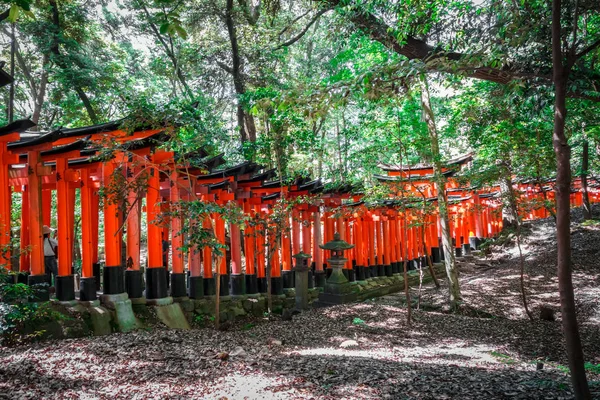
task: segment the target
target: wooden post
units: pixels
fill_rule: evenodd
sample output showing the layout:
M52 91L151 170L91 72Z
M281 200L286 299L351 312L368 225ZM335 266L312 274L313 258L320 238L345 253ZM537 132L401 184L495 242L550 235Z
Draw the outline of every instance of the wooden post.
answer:
M313 259L315 263L315 271L323 271L323 256L322 249L318 246L322 244L321 233L321 216L319 211L314 213L314 225L313 223L314 234Z
M121 239L119 219L119 210L117 204L109 204L110 202L106 200L104 208L104 224L105 254L105 268L117 267L121 265ZM105 187L109 185L112 175L115 170L115 164L111 161L109 161L104 164L103 171L103 180ZM60 235L60 227L59 229L59 237Z
M296 254L300 253L301 248L300 244L301 230L300 215L297 209L294 207L292 211L291 225L292 237L292 254Z
M311 224L310 215L308 210L303 210L301 214L302 218L301 226L302 236L302 252L307 254L311 254Z
M383 265L383 246L383 241L382 222L381 217L377 214L377 219L375 225L376 244L377 260L377 265Z
M391 216L388 222L389 224L389 232L390 240L389 238L390 255L390 259L391 263L396 263L398 260L396 242L397 244L397 225L396 221L395 216Z
M284 229L281 236L282 258L282 263L283 271L292 271L291 250L293 245L294 248L299 245L298 230L293 228L297 227L297 224L294 223L292 218L292 229ZM290 239L290 236L293 236L293 240Z
M93 214L92 205L92 200L94 188L90 178L89 170L85 169L81 169L81 209L82 249L82 278L88 278L93 277L93 224L92 220L98 218L98 216Z
M127 262L132 264L127 265L128 269L136 271L140 270L141 254L140 246L141 236L141 199L135 191L131 191L128 195L128 201L130 209L127 218L127 245L126 250ZM135 174L140 171L134 170L133 173ZM129 165L128 168L132 168Z
M183 237L181 233L182 227L181 218L172 218L171 221L172 253L172 274L184 274L184 263L183 254L181 250L183 246ZM175 169L171 175L170 200L173 205L180 201L180 190L178 184L178 180L179 174Z
M205 246L202 251L204 252L202 257L203 261L203 278L208 279L213 278L212 261L212 250L209 246ZM202 221L202 225L203 229L208 230L212 230L212 225L210 216L206 216Z
M162 228L154 223L153 222L157 217L160 211L159 207L160 195L160 181L158 169L151 167L149 169L150 175L148 181L148 185L146 199L147 220L148 224L147 233L148 257L148 268L159 268L164 267L162 256Z
M375 235L376 235L375 226L375 222L372 215L368 220L368 226L367 233L368 231L369 251L369 267L377 265L375 259L376 254Z
M42 190L42 200L44 205L48 205L45 207L43 207L42 212L43 225L50 226L51 224L51 212L52 206L51 208L52 200L52 190L46 189L47 190Z
M391 256L390 235L389 222L387 217L382 218L383 241L383 250L384 258L383 265L391 265Z
M58 256L58 276L67 276L72 274L72 258L73 240L72 236L73 222L73 207L71 204L69 189L69 184L67 178L67 160L64 158L58 158L56 161L56 177L57 199L58 242L59 253Z
M29 185L27 185L22 189L21 210L21 220L20 243L20 257L19 272L26 272L30 271L30 257L28 249L30 243L29 228L29 220L30 216L29 207Z
M42 225L42 190L41 179L38 169L42 167L40 152L37 150L28 151L28 176L29 198L29 230L30 236L29 241L31 248L30 258L31 266L31 276L45 275L43 242Z
M7 270L11 270L11 264L10 260L11 254L11 248L10 244L11 236L11 188L9 185L9 166L4 159L8 154L6 140L0 140L0 265L4 265Z

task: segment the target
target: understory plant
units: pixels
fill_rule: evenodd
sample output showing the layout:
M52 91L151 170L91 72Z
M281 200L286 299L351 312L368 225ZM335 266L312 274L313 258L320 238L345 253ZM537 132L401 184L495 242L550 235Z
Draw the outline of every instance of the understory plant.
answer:
M53 309L48 302L34 302L37 288L21 283L15 283L10 273L2 271L0 274L0 295L0 341L3 345L12 346L27 343L43 337L47 337L46 332L42 327L48 322L55 321L67 318L67 317Z

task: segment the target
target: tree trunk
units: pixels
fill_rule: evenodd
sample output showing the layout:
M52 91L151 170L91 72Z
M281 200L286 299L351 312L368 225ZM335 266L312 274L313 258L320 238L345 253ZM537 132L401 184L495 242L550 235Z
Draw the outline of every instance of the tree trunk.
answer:
M218 330L220 329L220 281L219 266L220 262L218 260L217 262L216 271L214 275L214 279L216 279L216 283L215 306L215 329Z
M585 137L582 146L582 156L581 179L582 196L583 208L583 217L586 221L592 219L592 214L588 191L588 184L587 179L589 159L589 143Z
M151 15L148 9L143 1L138 1L144 12L147 21L151 29L158 40L163 46L167 55L171 61L176 75L179 81L183 88L183 91L185 95L189 96L190 99L193 99L193 94L180 67L175 53L172 45L172 41L169 37L171 48L167 43L161 34L155 23L154 23ZM174 95L176 95L176 90L174 87Z
M15 61L16 45L15 24L13 21L11 24L11 34L10 57L10 75L14 78L15 70ZM8 119L9 123L14 121L14 108L15 86L15 82L14 80L10 83L9 96Z
M44 69L41 76L39 88L37 93L34 99L34 108L31 120L37 125L38 124L45 99L46 91L48 80L48 73L45 67L47 63L48 57L44 56L45 63L43 63ZM35 130L38 129L36 125Z
M61 69L65 70L69 68L70 66L66 64L60 53L59 44L59 35L61 31L60 22L60 16L57 1L55 0L50 0L49 2L52 12L52 19L51 23L55 26L52 33L52 44L50 48L51 51L54 55L54 61ZM84 105L91 121L95 124L99 121L96 113L92 106L91 102L88 97L81 87L75 86L73 88Z
M427 82L425 76L421 74L419 82L421 87L421 100L424 118L427 125L431 143L431 148L433 160L434 178L437 188L438 207L442 236L443 249L445 257L445 264L447 276L449 284L449 292L450 306L452 310L456 310L461 300L461 295L458 277L458 272L456 268L455 257L449 226L448 207L445 186L445 178L442 172L442 168L438 137L433 111L431 107Z
M525 264L521 244L521 224L518 220L516 227L516 233L517 245L519 253L520 273L520 285L522 297L523 306L527 316L532 321L534 320L533 315L530 311L528 306L527 295L525 285Z
M408 251L409 245L407 239L405 239L406 241L403 246L406 251L404 255L403 270L404 288L406 301L407 305L407 325L410 329L412 320L412 307L410 293L410 289L408 279ZM404 222L403 226L404 228L404 238L407 238L408 238L408 227L407 214L406 209L403 210Z
M502 164L504 172L500 181L500 187L503 205L502 209L503 229L516 228L519 223L518 210L516 198L512 182L512 171L510 158L506 157L502 160Z
M570 158L570 150L565 133L565 120L567 115L566 102L567 83L570 68L568 63L566 69L563 63L563 57L561 33L561 0L552 0L552 47L553 75L555 95L553 141L553 146L557 161L556 194L556 229L558 253L558 280L560 297L562 321L574 394L577 399L591 399L584 366L584 360L576 315L571 266L570 229L570 185L571 181Z
M235 91L238 96L237 103L237 117L238 127L240 134L240 138L242 143L248 140L252 142L256 141L256 128L253 116L245 111L241 102L240 96L244 94L246 90L243 79L241 69L241 60L235 23L233 16L233 0L227 0L226 6L225 19L231 46L232 54L232 65L229 71L233 77Z
M82 101L90 119L94 124L98 122L98 118L96 113L87 95L83 90L81 87L75 87L74 89L78 95L81 101Z

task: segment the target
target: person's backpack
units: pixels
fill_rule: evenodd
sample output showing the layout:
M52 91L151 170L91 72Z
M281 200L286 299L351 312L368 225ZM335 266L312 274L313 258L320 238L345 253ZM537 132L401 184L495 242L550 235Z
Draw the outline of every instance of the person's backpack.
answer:
M54 253L56 259L58 259L58 246L53 246L51 241L50 240L49 236L47 239L49 244L51 248Z

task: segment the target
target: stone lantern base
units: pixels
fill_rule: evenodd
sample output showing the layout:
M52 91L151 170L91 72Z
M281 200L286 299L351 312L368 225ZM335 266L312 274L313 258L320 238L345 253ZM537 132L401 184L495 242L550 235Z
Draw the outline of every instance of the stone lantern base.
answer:
M319 294L318 303L321 305L332 305L349 303L357 300L357 293L353 291L354 286L347 279L342 271L343 266L347 260L344 258L334 258L327 260L332 267L332 272L325 284L323 292Z

